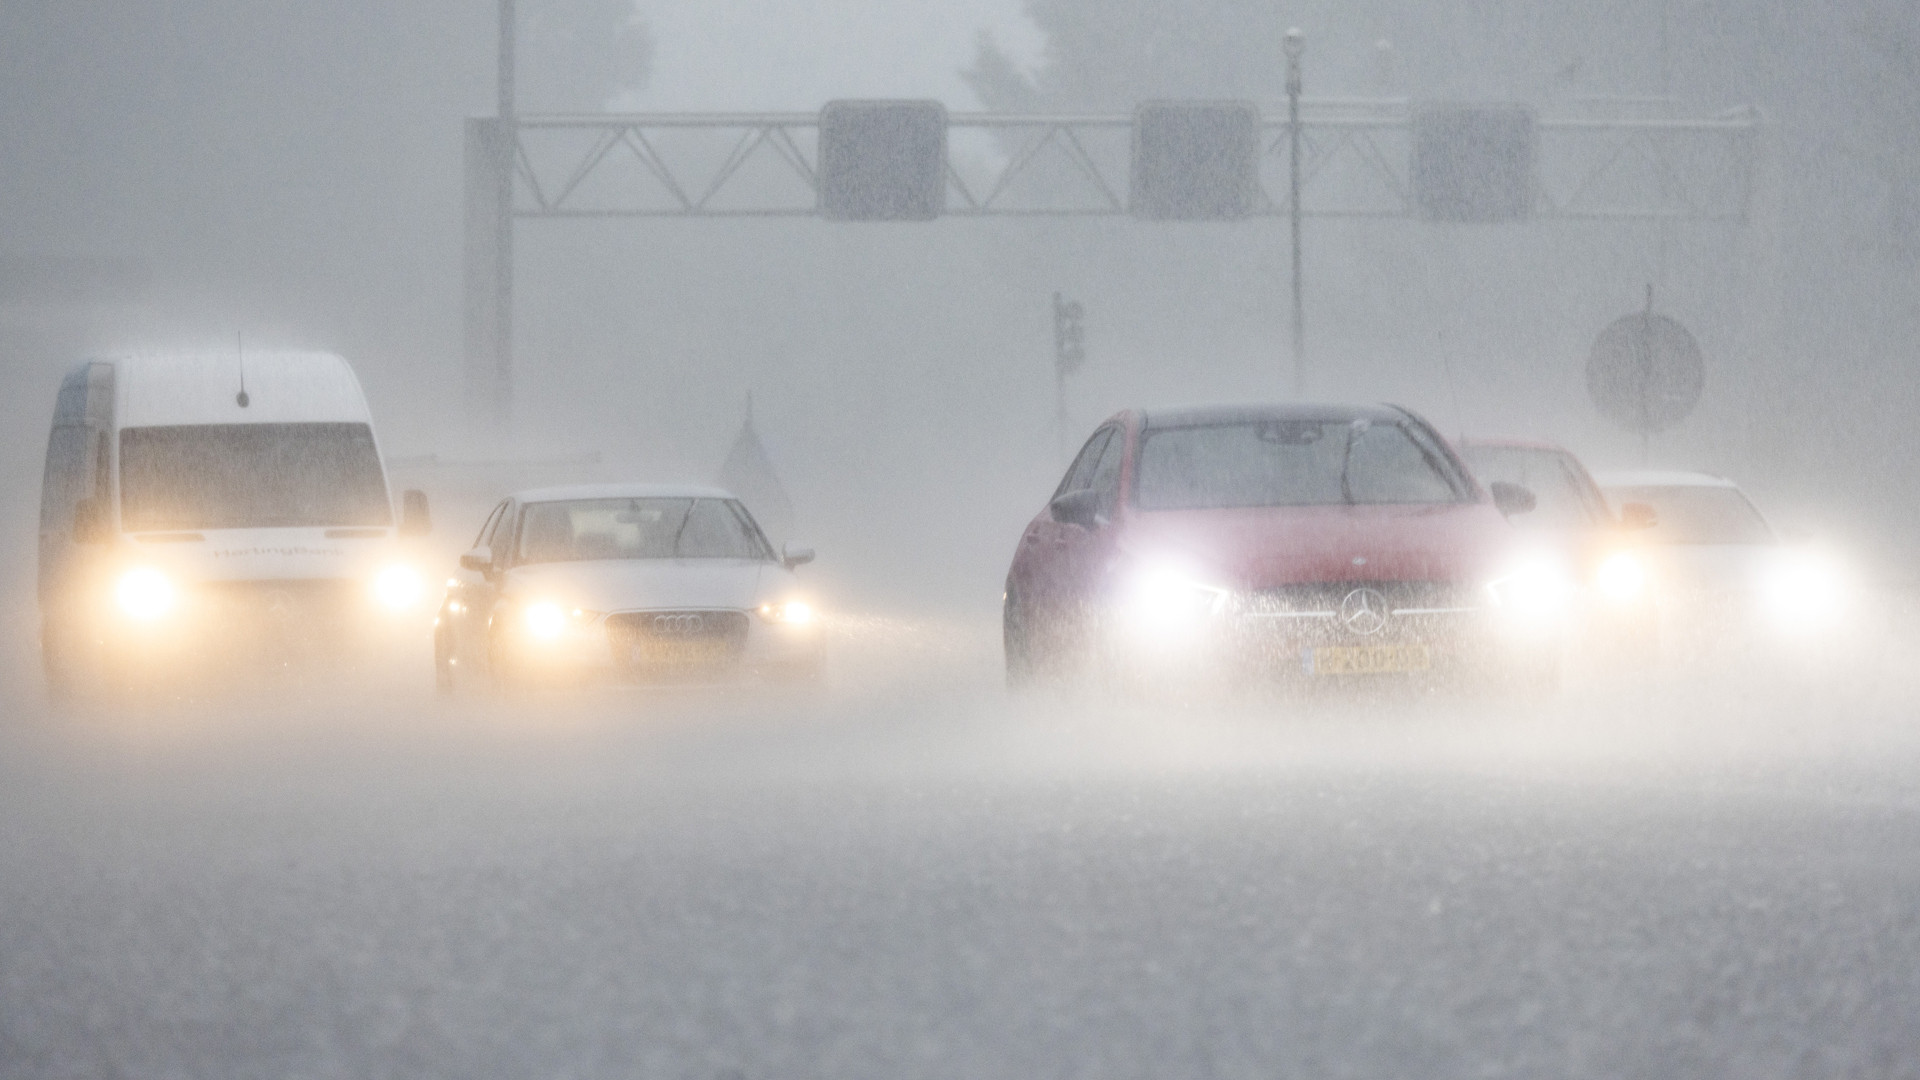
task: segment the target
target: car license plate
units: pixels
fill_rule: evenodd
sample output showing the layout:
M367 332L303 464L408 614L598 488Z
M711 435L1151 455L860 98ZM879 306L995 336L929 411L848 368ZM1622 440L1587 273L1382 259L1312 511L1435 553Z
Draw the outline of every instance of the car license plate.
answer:
M1431 668L1431 660L1427 646L1423 644L1381 644L1366 646L1343 646L1310 648L1303 651L1303 668L1308 675L1357 675L1425 671Z
M706 640L657 641L637 646L632 650L631 661L636 664L663 664L672 665L713 663L724 658L726 650L726 641Z

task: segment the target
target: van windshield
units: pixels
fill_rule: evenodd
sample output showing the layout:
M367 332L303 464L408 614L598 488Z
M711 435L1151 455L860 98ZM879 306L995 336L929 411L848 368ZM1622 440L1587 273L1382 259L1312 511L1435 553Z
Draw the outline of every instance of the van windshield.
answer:
M121 508L124 531L316 526L384 526L391 523L391 510L378 455L369 425L350 423L288 423L284 424L203 425L130 428L120 432Z

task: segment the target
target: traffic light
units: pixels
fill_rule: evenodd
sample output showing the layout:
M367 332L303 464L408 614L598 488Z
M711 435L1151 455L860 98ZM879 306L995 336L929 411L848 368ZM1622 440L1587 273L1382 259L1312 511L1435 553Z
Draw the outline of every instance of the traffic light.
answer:
M1065 301L1061 293L1055 292L1053 296L1054 322L1056 350L1056 368L1060 375L1071 374L1083 365L1085 358L1084 333L1084 308L1078 301Z
M859 221L934 220L944 211L947 161L947 113L938 101L842 101L829 102L819 115L818 204L821 215L830 220Z
M1256 209L1260 152L1259 113L1251 102L1207 102L1161 101L1140 103L1134 115L1130 209L1135 217L1157 220L1234 220L1248 217Z
M1411 121L1412 156L1410 173L1416 201L1428 220L1481 223L1520 220L1529 216L1534 199L1536 133L1533 112L1521 105L1434 105L1417 109Z

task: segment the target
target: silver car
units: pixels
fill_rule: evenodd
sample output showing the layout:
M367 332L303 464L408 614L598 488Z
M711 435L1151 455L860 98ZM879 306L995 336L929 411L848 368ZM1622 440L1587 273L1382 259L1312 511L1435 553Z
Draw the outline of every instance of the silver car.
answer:
M814 680L822 669L819 616L792 571L814 557L810 550L790 546L777 554L743 504L723 489L686 485L610 484L528 490L506 497L490 515L451 582L436 624L436 676L443 691L474 682L504 687L591 682L719 682L746 679Z

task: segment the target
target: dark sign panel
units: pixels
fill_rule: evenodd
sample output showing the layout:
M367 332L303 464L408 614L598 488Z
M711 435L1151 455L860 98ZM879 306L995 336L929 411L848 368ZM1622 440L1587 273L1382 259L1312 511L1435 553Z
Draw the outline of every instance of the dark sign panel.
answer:
M1415 110L1411 126L1411 180L1417 205L1430 221L1481 223L1521 220L1529 216L1534 201L1536 133L1533 113L1521 105L1434 105Z
M828 220L857 221L933 220L941 216L945 203L947 114L937 101L836 101L825 105L819 120L819 211Z
M1247 217L1257 209L1260 147L1258 110L1248 102L1160 102L1139 104L1134 117L1130 210L1135 217L1158 220L1233 220Z

